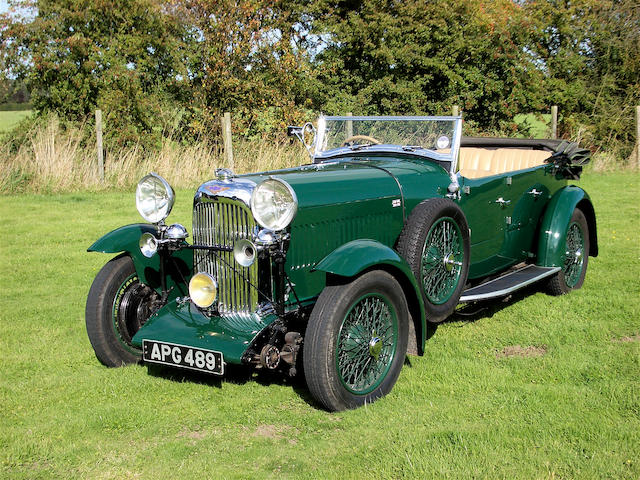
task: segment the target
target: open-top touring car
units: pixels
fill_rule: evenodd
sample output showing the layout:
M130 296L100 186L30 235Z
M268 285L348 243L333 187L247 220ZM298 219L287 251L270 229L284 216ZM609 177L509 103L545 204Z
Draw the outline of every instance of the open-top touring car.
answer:
M312 163L295 168L245 175L218 169L215 179L200 185L194 196L192 237L181 224L164 224L174 202L174 192L167 182L156 174L146 175L137 186L136 205L146 223L123 226L99 239L88 250L119 254L98 273L87 298L86 321L89 338L99 360L112 367L142 361L224 375L226 364L244 364L294 375L302 368L312 396L328 410L350 409L388 393L397 380L407 352L423 353L428 322L442 322L461 303L500 297L536 281L554 295L565 293L583 285L589 256L597 256L596 218L587 192L568 181L578 179L589 153L566 141L461 137L461 117L320 117L316 126L289 127L289 134L300 137L311 155Z

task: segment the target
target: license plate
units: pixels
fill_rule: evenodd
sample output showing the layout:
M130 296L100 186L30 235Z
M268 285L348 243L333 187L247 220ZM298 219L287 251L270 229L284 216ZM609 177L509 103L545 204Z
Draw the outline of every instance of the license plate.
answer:
M162 364L204 372L219 375L223 375L224 369L223 353L215 351L197 348L165 342L160 342L149 340L143 340L143 359L145 362Z

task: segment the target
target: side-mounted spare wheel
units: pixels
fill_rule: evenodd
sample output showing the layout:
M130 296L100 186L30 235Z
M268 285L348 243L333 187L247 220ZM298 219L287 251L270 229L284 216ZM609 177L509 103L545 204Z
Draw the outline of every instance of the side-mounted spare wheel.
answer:
M590 245L588 223L584 213L577 207L573 213L568 227L565 242L565 251L563 264L561 270L556 274L550 278L547 284L547 291L553 295L561 295L581 287L584 281L587 268L590 249Z
M132 338L151 315L158 296L154 290L140 283L132 259L127 255L121 255L111 260L100 270L93 283L89 292L86 306L85 319L88 336L97 358L106 366L117 367L128 364L137 363L141 360L141 350L131 343Z
M427 199L416 206L409 217L399 238L397 248L409 265L422 291L427 319L430 322L440 322L452 313L458 303L466 282L469 267L470 245L468 224L462 210L452 200L444 198Z
M310 317L304 340L303 359L305 376L310 392L317 401L330 411L338 411L357 407L370 402L388 393L396 382L405 359L408 336L408 306L401 287L394 277L385 271L372 270L346 284L327 286L320 295Z

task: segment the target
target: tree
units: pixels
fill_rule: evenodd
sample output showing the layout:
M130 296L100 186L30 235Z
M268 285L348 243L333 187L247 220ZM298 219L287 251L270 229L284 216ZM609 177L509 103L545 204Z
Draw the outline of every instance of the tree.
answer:
M40 112L54 111L69 120L84 120L97 107L105 110L110 135L122 142L138 141L141 132L148 134L152 132L163 103L181 94L182 79L186 74L179 55L184 28L179 19L156 0L44 0L36 2L27 0L13 3L19 7L20 16L3 15L0 30L0 40L7 74L25 80L32 94L33 107Z
M304 107L302 87L308 67L303 51L297 48L294 42L296 18L295 11L288 9L288 1L258 0L196 0L175 5L191 27L194 40L190 45L188 64L190 79L194 88L194 105L201 110L204 130L210 130L210 124L224 111L234 111L234 129L249 135L272 133L275 128L283 131L287 124L301 117Z
M622 146L621 156L628 156L635 136L633 114L634 106L640 103L640 9L629 2L618 0L536 0L527 2L526 9L535 26L535 40L530 47L544 76L543 87L544 99L547 104L557 104L564 115L564 136L576 136L598 148L616 149Z
M524 48L531 30L521 8L509 0L495 1L474 0L432 1L366 0L342 1L324 0L316 3L315 32L326 45L317 58L319 66L317 78L316 105L332 113L350 110L355 112L386 114L397 113L432 114L449 112L453 104L461 105L468 119L485 128L501 127L518 112L539 105L535 87L540 74L531 62Z

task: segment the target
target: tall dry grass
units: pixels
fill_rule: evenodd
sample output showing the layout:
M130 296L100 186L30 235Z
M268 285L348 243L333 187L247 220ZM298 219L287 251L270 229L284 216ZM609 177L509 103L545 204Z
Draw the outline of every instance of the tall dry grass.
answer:
M0 143L0 194L27 192L39 193L87 190L128 189L133 188L139 179L151 171L155 171L164 177L176 188L192 188L213 177L216 168L231 168L237 173L257 172L295 166L310 162L306 152L299 142L283 145L276 142L239 140L233 143L234 165L225 164L223 152L216 143L203 141L187 147L167 139L158 151L149 152L140 147L111 149L107 146L105 161L105 177L103 182L98 177L95 138L86 136L82 127L64 128L56 116L50 116L48 121L29 132L25 141L16 152L12 152L9 143ZM634 153L622 166L614 153L601 151L594 154L589 169L596 171L625 170L639 167Z
M152 171L159 173L176 188L192 188L213 177L216 168L232 168L237 173L257 172L300 165L309 161L304 148L298 143L285 145L267 141L250 141L242 140L234 143L233 149L234 159L233 165L226 164L222 150L216 144L205 141L186 147L167 139L158 151L148 152L137 146L110 150L107 145L104 167L104 181L99 180L95 139L86 137L81 128L63 129L57 117L52 116L44 126L34 128L16 153L12 153L8 143L0 145L0 193L35 192L60 192L84 190L125 189L133 187L141 177Z

